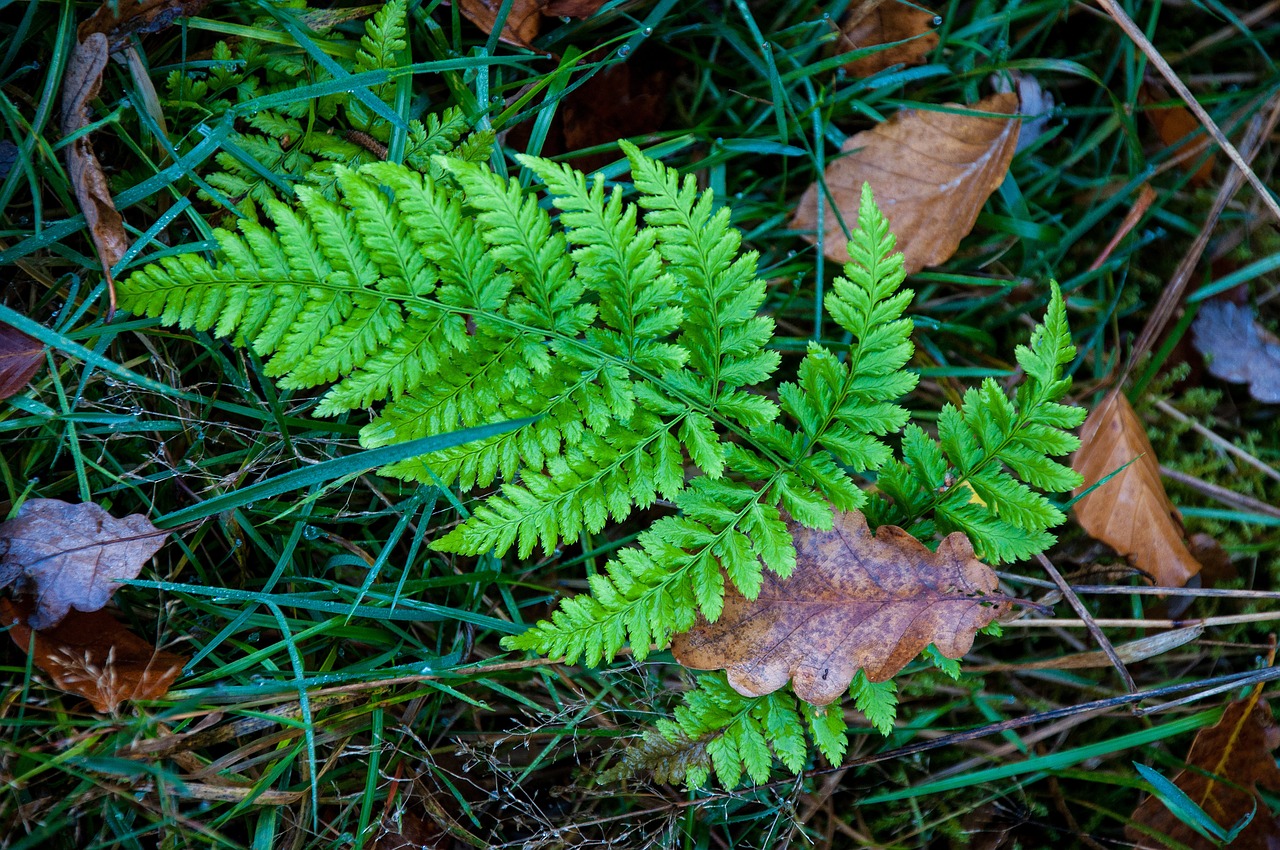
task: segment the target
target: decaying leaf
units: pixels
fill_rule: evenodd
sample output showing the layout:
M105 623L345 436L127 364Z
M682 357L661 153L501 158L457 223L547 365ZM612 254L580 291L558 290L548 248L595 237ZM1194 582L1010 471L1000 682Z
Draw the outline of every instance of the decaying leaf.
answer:
M183 656L158 649L129 631L107 611L72 612L55 627L34 632L27 622L25 607L0 597L0 626L6 627L14 643L24 651L31 650L34 665L49 675L58 688L87 698L99 712L112 713L125 700L156 699L163 697L188 660Z
M1203 305L1192 326L1194 347L1205 357L1207 369L1212 375L1228 382L1249 384L1249 393L1260 402L1280 403L1280 340L1256 322L1250 309L1228 301L1214 300Z
M84 215L107 282L113 311L115 304L112 268L125 254L129 245L122 218L116 208L102 167L94 152L89 136L85 134L78 137L66 147L68 174L75 197ZM108 38L100 32L93 32L72 49L63 80L62 107L62 131L68 136L86 127L90 121L90 101L97 95L109 55Z
M500 37L503 42L526 48L532 48L532 42L540 34L543 16L587 18L604 4L605 0L513 0ZM491 32L497 21L497 16L502 6L502 0L457 0L461 13L486 34Z
M35 339L6 323L0 322L0 400L10 397L22 391L44 362L44 346Z
M0 587L15 585L18 593L35 596L35 608L28 621L31 627L42 631L58 624L72 608L84 612L98 611L107 604L119 581L136 578L144 564L161 548L167 533L156 528L142 515L131 515L119 520L94 503L70 504L55 499L32 499L22 504L16 517L0 525Z
M80 24L77 31L78 40L84 42L92 33L101 33L109 38L109 52L117 52L123 49L132 35L144 35L159 31L169 26L179 17L195 15L207 4L208 0L119 0L112 2L107 1L100 5L94 14Z
M1228 705L1219 723L1198 733L1186 758L1188 768L1175 776L1172 782L1225 830L1256 809L1252 821L1230 845L1235 850L1266 850L1280 846L1280 821L1268 808L1258 789L1280 792L1280 772L1272 752L1280 743L1280 729L1275 724L1267 702L1255 696ZM1163 838L1156 838L1130 824L1126 829L1126 836L1144 850L1153 850L1170 846L1166 838L1196 849L1217 847L1181 821L1155 796L1143 800L1132 815L1132 821Z
M940 37L933 31L936 16L933 12L895 0L884 0L880 2L865 2L855 5L840 22L840 34L835 47L835 53L844 53L861 48L888 44L892 46L847 63L843 66L850 75L857 77L867 77L895 65L917 65L923 63L927 54L937 46Z
M1184 157L1182 167L1184 171L1194 171L1190 181L1193 185L1202 186L1208 185L1212 180L1215 155L1211 154L1197 166L1198 160L1210 141L1206 133L1197 138L1192 135L1200 129L1200 123L1188 109L1182 106L1171 106L1149 107L1142 111L1154 128L1162 144L1176 155ZM1169 100L1169 93L1159 86L1147 82L1140 88L1139 99L1145 104L1149 104Z
M954 254L962 238L972 230L982 206L1004 179L1016 148L1020 121L1012 118L905 109L877 127L848 137L841 149L846 155L830 163L824 174L829 193L824 224L824 253L841 264L848 261L847 240L839 220L849 224L855 220L863 182L869 183L897 239L907 274L944 262ZM817 182L807 189L790 224L793 229L815 231L820 187ZM1019 97L1012 93L997 93L968 108L972 111L991 113L1017 113ZM946 104L947 108L964 109L958 104ZM817 242L812 234L804 238Z
M1126 397L1119 390L1111 392L1081 427L1081 445L1071 464L1085 482L1076 492L1082 492L1127 463L1128 467L1075 504L1076 517L1085 531L1129 559L1161 586L1181 587L1202 568L1187 548L1179 515L1167 496L1160 478L1158 461L1144 428Z
M976 631L990 623L1009 606L1008 598L997 594L996 573L975 558L969 539L957 532L945 537L935 554L901 528L882 525L873 536L861 512L837 514L833 530L823 532L788 523L797 548L797 566L786 580L767 571L759 597L749 601L729 586L721 616L714 624L701 619L691 631L676 637L671 648L680 663L696 669L726 669L730 685L746 696L770 694L791 680L797 696L814 704L827 704L844 695L859 668L872 683L888 680L932 643L947 658L960 658L971 649Z

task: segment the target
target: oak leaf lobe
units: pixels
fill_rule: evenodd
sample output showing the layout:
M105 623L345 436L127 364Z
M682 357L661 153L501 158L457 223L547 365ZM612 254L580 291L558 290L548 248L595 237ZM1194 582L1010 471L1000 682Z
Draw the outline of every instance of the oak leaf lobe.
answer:
M959 532L946 536L935 553L899 527L882 525L873 536L861 512L837 513L832 531L811 530L793 521L788 524L797 549L797 565L787 580L767 571L758 597L749 601L728 583L723 613L713 624L701 618L691 631L677 636L671 646L678 662L696 669L726 669L729 683L744 696L760 696L775 691L791 680L797 696L812 704L825 705L843 696L859 668L871 682L887 681L932 643L946 658L960 658L970 650L977 630L991 623L1011 602L999 593L995 571L975 558L971 542Z

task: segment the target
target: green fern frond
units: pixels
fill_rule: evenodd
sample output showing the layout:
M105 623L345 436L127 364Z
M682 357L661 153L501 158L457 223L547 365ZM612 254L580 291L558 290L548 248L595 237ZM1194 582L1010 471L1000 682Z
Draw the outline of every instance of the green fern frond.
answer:
M1027 375L1012 399L991 379L966 392L961 407L946 405L939 416L937 444L916 426L908 426L903 433L903 461L883 470L877 484L894 503L876 505L874 519L909 527L929 518L940 532L962 531L971 539L980 558L996 563L1025 559L1047 548L1054 540L1047 530L1064 522L1063 512L1035 490L1066 493L1081 483L1077 472L1050 458L1076 450L1080 441L1066 431L1081 424L1087 411L1059 403L1070 387L1070 379L1062 377L1062 369L1075 355L1065 317L1065 306L1057 286L1053 283L1045 322L1034 330L1029 345L1017 347L1017 360Z

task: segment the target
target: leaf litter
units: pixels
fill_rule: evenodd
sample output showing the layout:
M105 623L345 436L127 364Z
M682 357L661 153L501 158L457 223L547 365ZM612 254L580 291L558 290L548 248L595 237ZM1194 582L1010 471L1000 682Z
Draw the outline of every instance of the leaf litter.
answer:
M1251 309L1227 300L1210 300L1202 306L1192 326L1194 348L1204 356L1209 373L1224 381L1247 384L1251 396L1260 402L1280 403L1280 339L1258 324Z
M825 256L840 263L850 261L843 225L855 220L863 183L869 184L894 233L908 274L941 264L953 256L963 238L970 233L985 202L1004 180L1018 143L1020 119L1007 116L1018 112L1018 95L1000 91L968 107L953 103L942 106L949 111L904 110L874 128L851 135L842 146L842 156L829 164L825 171L828 207L823 222ZM790 225L815 245L820 184L815 181L801 197Z
M728 582L723 612L714 624L700 618L692 630L676 637L671 648L678 662L696 669L726 669L729 683L744 696L761 696L782 688L790 679L798 697L816 705L826 705L843 696L860 668L871 682L888 681L932 643L945 658L958 659L970 651L976 633L1007 610L1012 600L998 593L998 580L992 569L975 558L969 539L957 531L946 537L935 552L897 526L880 526L873 535L861 512L838 513L832 531L811 530L793 521L787 524L797 546L797 564L787 579L767 571L758 597L749 601Z
M144 564L162 547L168 532L158 529L142 515L135 514L118 519L94 503L70 504L56 499L32 499L22 504L15 518L0 524L0 588L14 586L18 593L34 597L34 608L26 622L37 631L58 625L72 609L86 613L103 609L122 580L137 578Z

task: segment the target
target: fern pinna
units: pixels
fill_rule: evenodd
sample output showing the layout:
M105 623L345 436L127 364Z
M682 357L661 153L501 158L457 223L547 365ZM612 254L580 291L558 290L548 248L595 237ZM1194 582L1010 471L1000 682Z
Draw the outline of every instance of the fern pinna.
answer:
M728 581L753 599L766 569L786 577L797 558L784 516L813 528L830 528L834 510L863 509L874 521L900 524L927 540L936 530L964 530L987 560L1010 560L1041 550L1062 514L1030 487L1063 492L1078 483L1073 473L1047 456L1070 452L1081 413L1058 403L1070 385L1060 370L1073 356L1061 298L1054 288L1047 321L1017 353L1027 377L1012 400L991 381L942 412L935 443L897 402L913 389L911 322L903 314L912 300L888 224L865 190L847 264L826 298L826 310L850 338L838 351L812 342L791 380L766 393L779 363L756 261L711 195L624 141L638 202L563 165L528 156L518 159L544 183L559 214L558 226L532 193L467 156L437 157L424 172L385 162L337 170L337 197L300 185L297 208L272 201L264 206L270 223L241 219L238 233L218 231L219 263L193 255L163 258L120 284L123 307L195 330L211 330L268 358L267 371L290 389L329 385L315 411L324 416L383 404L360 437L373 447L502 420L535 417L519 430L388 467L389 476L469 490L504 484L434 546L461 554L552 552L662 499L674 507L588 579L591 592L563 600L554 614L504 645L591 664L612 658L627 645L641 659L704 616L717 619ZM795 772L810 758L804 729L827 759L838 761L844 751L844 715L798 702L787 690L754 699L736 694L719 674L704 675L669 722L626 757L697 785L714 769L725 784L766 778L775 757ZM893 683L872 684L857 676L850 697L880 729L892 726L895 701ZM880 471L879 493L870 497L854 478ZM902 433L900 460L885 438ZM953 674L954 662L925 654Z

